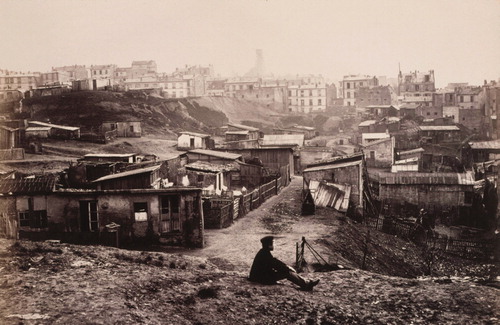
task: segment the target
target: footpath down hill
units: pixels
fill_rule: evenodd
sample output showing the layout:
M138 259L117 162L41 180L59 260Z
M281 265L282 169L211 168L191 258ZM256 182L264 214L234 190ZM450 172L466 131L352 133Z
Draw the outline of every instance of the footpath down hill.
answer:
M74 92L53 96L30 98L23 101L23 111L29 113L32 119L51 122L52 123L82 127L86 129L95 129L104 121L142 121L143 133L153 135L172 135L180 131L190 131L212 133L214 128L220 127L228 122L239 123L244 120L250 120L262 123L269 123L268 116L269 109L247 101L230 98L198 98L166 99L156 96L143 93L117 92L101 92L90 91L86 92Z

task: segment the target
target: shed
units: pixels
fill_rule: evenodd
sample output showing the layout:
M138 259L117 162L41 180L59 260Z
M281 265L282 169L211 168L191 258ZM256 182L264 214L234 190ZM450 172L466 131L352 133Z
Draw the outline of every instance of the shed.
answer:
M101 177L93 181L92 183L96 184L98 190L121 189L142 189L153 188L154 184L158 184L158 180L160 177L160 165L159 165L149 167L131 170Z
M141 121L106 121L108 122L103 122L101 127L103 133L116 130L116 137L141 137L142 134Z
M133 163L137 161L137 154L135 153L130 153L126 154L86 154L81 160L87 161L108 162L120 162Z
M214 141L212 140L210 135L201 133L189 132L180 132L178 139L177 149L180 150L204 149L212 149L214 146Z
M36 121L29 121L28 124L34 127L50 127L49 137L59 138L66 139L76 139L80 138L80 128L78 127L67 126L48 123Z
M364 183L363 177L364 165L363 154L357 153L358 154L341 157L337 157L310 165L303 171L304 187L305 190L309 189L310 183L315 181L344 185L350 185L351 189L350 197L350 201L353 207L364 207L363 198L362 194L364 189L363 185Z

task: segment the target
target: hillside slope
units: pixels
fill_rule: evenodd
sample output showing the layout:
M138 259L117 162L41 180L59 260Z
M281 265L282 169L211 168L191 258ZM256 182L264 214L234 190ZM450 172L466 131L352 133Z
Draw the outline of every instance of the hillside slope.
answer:
M104 121L142 121L143 133L153 135L172 135L181 131L191 131L211 133L216 128L230 122L239 123L243 120L251 120L269 123L269 109L248 101L231 98L197 98L167 99L142 93L102 92L89 91L67 93L62 95L31 98L23 100L23 111L29 114L32 119L46 121L58 124L77 126L90 130L99 127Z
M298 291L288 282L273 286L256 285L248 281L246 272L224 271L205 259L164 253L128 251L112 248L43 243L20 242L7 249L8 243L2 240L0 259L0 295L6 299L0 300L0 323L7 324L255 324L496 324L500 316L498 306L498 289L463 282L443 283L428 279L417 280L378 275L358 270L348 270L314 274L321 282L313 292Z

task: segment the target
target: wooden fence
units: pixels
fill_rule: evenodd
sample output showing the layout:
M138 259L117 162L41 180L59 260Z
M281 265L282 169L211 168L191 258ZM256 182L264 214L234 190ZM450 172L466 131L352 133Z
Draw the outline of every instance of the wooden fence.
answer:
M204 211L205 228L210 229L218 229L230 226L233 221L244 216L251 211L259 207L264 202L271 197L278 194L282 189L290 183L288 164L282 171L280 167L281 176L258 187L251 192L244 195L231 198L222 198L220 197L206 198L204 205Z
M396 218L391 218L380 216L377 218L366 218L364 222L366 226L373 228L388 234L395 235L407 240L411 240L419 244L425 245L430 249L436 249L448 253L457 255L466 258L472 258L485 259L490 257L494 252L494 241L463 239L455 239L447 237L436 237L430 233L427 236L423 231L421 236L415 233L416 228L414 223Z

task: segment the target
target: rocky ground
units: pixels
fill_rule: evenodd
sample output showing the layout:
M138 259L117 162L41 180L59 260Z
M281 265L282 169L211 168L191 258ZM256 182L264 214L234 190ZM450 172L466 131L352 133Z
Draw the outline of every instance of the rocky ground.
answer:
M315 216L299 216L301 179L295 178L290 186L226 229L206 231L206 248L193 250L177 248L151 247L149 251L129 250L105 247L79 246L46 242L41 243L0 241L0 324L497 324L500 319L498 289L490 285L497 275L494 265L482 263L443 258L437 263L432 276L419 276L425 273L425 264L419 248L394 236L370 232L366 270L360 270L367 230L330 210L319 210ZM292 265L295 260L295 244L304 236L314 249L331 265L343 265L342 271L314 272L317 261L306 251L309 266L304 277L320 279L320 284L311 292L300 291L286 280L275 286L256 285L246 279L251 262L260 245L259 238L268 234L276 235L274 255Z

